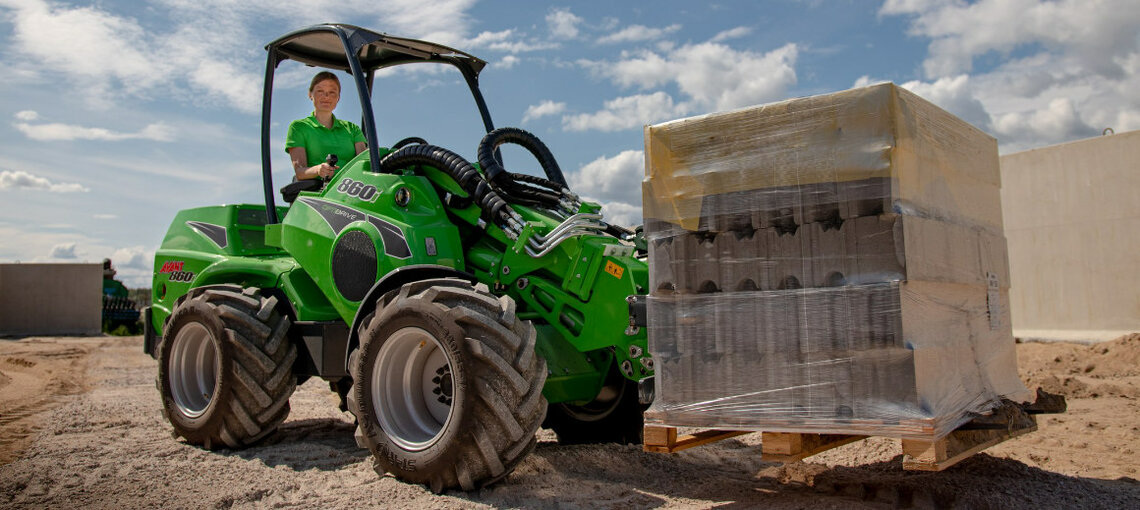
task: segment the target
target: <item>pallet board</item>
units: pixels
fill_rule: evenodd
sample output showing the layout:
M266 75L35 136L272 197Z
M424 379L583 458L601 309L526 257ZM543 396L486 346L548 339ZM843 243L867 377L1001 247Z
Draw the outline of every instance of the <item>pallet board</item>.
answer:
M678 434L677 428L671 427L647 425L643 430L643 450L660 453L670 453L749 433L749 431L706 430L692 434Z
M902 439L903 469L913 471L941 471L983 450L1015 437L1037 430L1036 416L1015 405L1008 405L996 411L993 415L979 418L940 438L922 439ZM763 460L773 462L795 462L819 453L869 437L868 435L762 432L761 453ZM750 433L755 431L709 429L680 435L677 427L662 425L645 425L643 450L660 453L671 453ZM1062 408L1051 412L1063 412Z

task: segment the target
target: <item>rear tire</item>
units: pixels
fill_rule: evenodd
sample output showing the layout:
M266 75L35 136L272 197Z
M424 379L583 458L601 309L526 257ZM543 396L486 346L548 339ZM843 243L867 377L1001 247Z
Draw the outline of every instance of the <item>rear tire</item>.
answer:
M349 405L358 422L358 441L372 452L377 473L388 472L405 481L424 484L437 493L453 488L475 490L505 477L533 449L547 404L541 392L546 378L546 363L535 351L536 331L530 323L517 319L513 300L492 296L485 286L474 287L463 279L436 279L410 283L388 294L377 303L375 312L365 319L360 331L361 346L349 359L355 387Z
M156 382L162 397L164 415L174 428L175 435L208 449L245 447L272 433L290 412L288 401L295 388L296 380L292 370L298 352L287 336L291 321L276 309L276 297L263 297L256 288L245 289L232 285L219 285L192 290L175 305L158 347L159 370Z
M543 427L552 429L557 434L559 445L603 443L641 444L643 437L643 414L646 407L639 402L637 383L625 378L613 367L610 372L600 393L593 401L582 405L577 405L566 403L550 403Z

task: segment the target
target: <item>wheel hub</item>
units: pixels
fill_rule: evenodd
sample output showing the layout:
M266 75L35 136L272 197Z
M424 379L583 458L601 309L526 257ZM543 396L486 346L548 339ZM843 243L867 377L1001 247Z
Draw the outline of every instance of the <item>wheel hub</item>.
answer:
M406 327L398 330L386 339L376 356L371 377L372 402L381 428L395 444L409 451L418 451L428 448L439 439L451 417L454 386L451 363L441 343L429 331L416 327Z
M452 381L450 365L445 365L440 367L435 371L435 375L431 381L435 386L431 391L437 397L437 401L446 405L450 406L452 402Z
M178 331L172 343L170 356L168 362L168 382L171 392L171 396L178 410L187 417L194 418L201 416L209 405L217 385L219 355L214 337L205 326L197 322L191 322Z

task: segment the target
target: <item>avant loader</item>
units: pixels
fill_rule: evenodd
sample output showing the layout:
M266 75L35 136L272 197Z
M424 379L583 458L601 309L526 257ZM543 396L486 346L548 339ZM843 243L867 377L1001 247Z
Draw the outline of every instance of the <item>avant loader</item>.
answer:
M582 200L569 189L553 155L537 137L520 129L495 128L477 81L485 62L467 53L433 43L385 35L349 25L324 24L287 34L267 45L262 131L264 204L211 206L178 212L154 261L153 302L145 311L146 351L159 360L157 381L166 415L177 436L208 449L248 447L275 431L289 414L289 398L298 385L313 377L325 379L357 421L356 442L372 452L377 470L441 491L451 488L474 489L502 479L534 447L539 426L554 429L561 442L640 442L644 406L652 397L653 359L648 355L643 309L648 278L643 237L604 221L598 204ZM343 95L358 95L368 149L341 166L331 181L299 181L282 187L280 206L271 173L270 110L275 69L286 60L350 74ZM411 137L388 144L378 139L372 93L379 71L410 64L454 66L468 85L486 132L477 146L477 162L420 138ZM499 146L517 144L538 159L544 178L504 169Z

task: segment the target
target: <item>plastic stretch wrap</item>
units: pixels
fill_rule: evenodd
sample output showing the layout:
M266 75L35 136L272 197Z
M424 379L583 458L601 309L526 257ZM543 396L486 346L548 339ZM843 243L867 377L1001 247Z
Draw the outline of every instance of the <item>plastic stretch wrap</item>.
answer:
M1024 402L1030 395L1018 378L1008 303L1009 269L1002 230L996 143L991 137L892 83L646 127L645 220L650 249L649 345L656 360L657 396L646 417L648 423L772 431L864 434L906 437L941 437L1003 398Z

